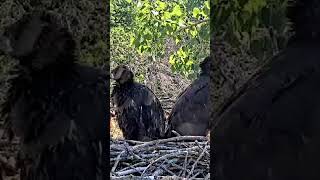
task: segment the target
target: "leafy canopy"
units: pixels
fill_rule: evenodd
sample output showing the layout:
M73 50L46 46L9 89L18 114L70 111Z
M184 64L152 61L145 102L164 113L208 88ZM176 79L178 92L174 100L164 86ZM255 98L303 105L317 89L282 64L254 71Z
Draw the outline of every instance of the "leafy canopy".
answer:
M180 73L188 77L194 77L197 72L199 61L209 54L210 50L209 49L210 30L209 25L209 0L193 0L195 1L179 0L170 1L164 0L114 0L112 4L111 9L114 14L113 21L115 26L122 26L130 36L130 46L136 49L138 53L148 55L153 57L153 59L159 59L164 57L166 53L166 45L170 42L174 43L174 47L170 53L169 61L172 66L172 70Z

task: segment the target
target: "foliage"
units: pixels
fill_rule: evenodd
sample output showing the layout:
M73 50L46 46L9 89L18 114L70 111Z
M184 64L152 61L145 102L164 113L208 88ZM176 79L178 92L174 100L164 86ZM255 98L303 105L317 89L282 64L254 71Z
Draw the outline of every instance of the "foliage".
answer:
M111 28L111 35L110 44L112 48L110 49L111 57L110 55L111 66L113 69L116 65L123 64L130 64L135 62L133 61L139 61L139 57L136 54L136 52L134 48L130 46L130 32L125 31L126 27L119 26ZM146 72L142 69L135 72L135 80L138 82L142 82L145 80L143 74Z
M111 28L111 36L110 43L112 48L110 49L111 57L111 62L115 62L118 64L127 64L131 61L135 59L135 53L134 49L130 46L130 35L128 32L127 33L123 27L115 27Z
M182 0L169 1L153 0L113 0L111 12L115 17L111 19L120 19L125 20L128 22L115 25L118 26L122 26L127 32L131 36L130 41L130 45L136 49L141 54L152 56L153 61L160 58L164 58L166 45L169 39L173 39L175 43L175 47L177 47L171 55L169 61L172 65L172 69L185 75L190 77L196 73L198 61L209 54L209 8L209 1L199 0L192 1ZM125 13L124 9L131 9ZM131 14L131 18L128 18L127 14ZM123 7L125 3L127 7ZM124 8L121 10L116 8Z
M125 0L111 0L110 3L111 14L112 14L110 23L111 27L122 27L126 29L127 30L129 30L132 25L133 21L133 13L134 15L133 8L132 9L129 2Z
M253 55L259 59L265 59L276 53L285 46L289 35L288 32L288 23L285 14L288 0L234 0L227 1L223 0L214 0L214 11L212 19L212 24L213 32L235 46L241 46Z

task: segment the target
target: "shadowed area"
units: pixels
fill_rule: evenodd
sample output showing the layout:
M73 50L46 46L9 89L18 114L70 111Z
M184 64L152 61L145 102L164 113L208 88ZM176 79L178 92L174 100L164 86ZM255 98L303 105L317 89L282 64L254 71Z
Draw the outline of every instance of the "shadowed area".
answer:
M279 179L320 179L318 168L320 160L319 152L320 148L319 140L320 116L320 98L319 93L320 87L319 83L320 77L320 50L319 35L320 3L315 0L300 1L288 7L288 16L293 23L293 29L296 33L291 39L285 49L272 59L251 79L245 84L243 88L222 107L216 115L211 127L213 152L211 152L213 172L214 179L234 180L245 179L273 180Z
M44 180L48 179L71 180L102 179L103 167L102 161L103 155L103 145L105 141L106 120L109 115L107 102L108 98L109 77L103 72L97 69L77 64L74 40L69 31L60 24L61 20L54 14L42 11L36 11L25 15L19 20L7 28L1 38L0 46L2 51L16 59L19 63L11 73L18 75L10 81L11 86L8 92L6 101L1 108L1 113L5 118L9 134L15 134L21 139L21 145L17 165L21 170L21 180Z

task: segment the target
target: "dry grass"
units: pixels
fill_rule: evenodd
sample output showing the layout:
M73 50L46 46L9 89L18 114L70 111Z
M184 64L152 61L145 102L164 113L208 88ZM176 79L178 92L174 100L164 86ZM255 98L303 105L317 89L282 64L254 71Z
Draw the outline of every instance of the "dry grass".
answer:
M119 127L117 122L115 118L116 117L111 117L110 122L110 132L111 138L116 139L123 139L123 134Z

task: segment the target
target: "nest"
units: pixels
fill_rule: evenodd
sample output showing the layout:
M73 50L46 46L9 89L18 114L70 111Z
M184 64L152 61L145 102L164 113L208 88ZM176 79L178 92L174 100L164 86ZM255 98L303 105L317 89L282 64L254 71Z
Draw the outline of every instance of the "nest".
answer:
M156 179L168 179L175 178L198 179L209 179L210 177L209 169L210 159L210 142L208 141L208 137L200 136L180 136L171 138L156 140L147 142L143 142L130 140L110 140L110 165L111 169L110 176L113 179Z

